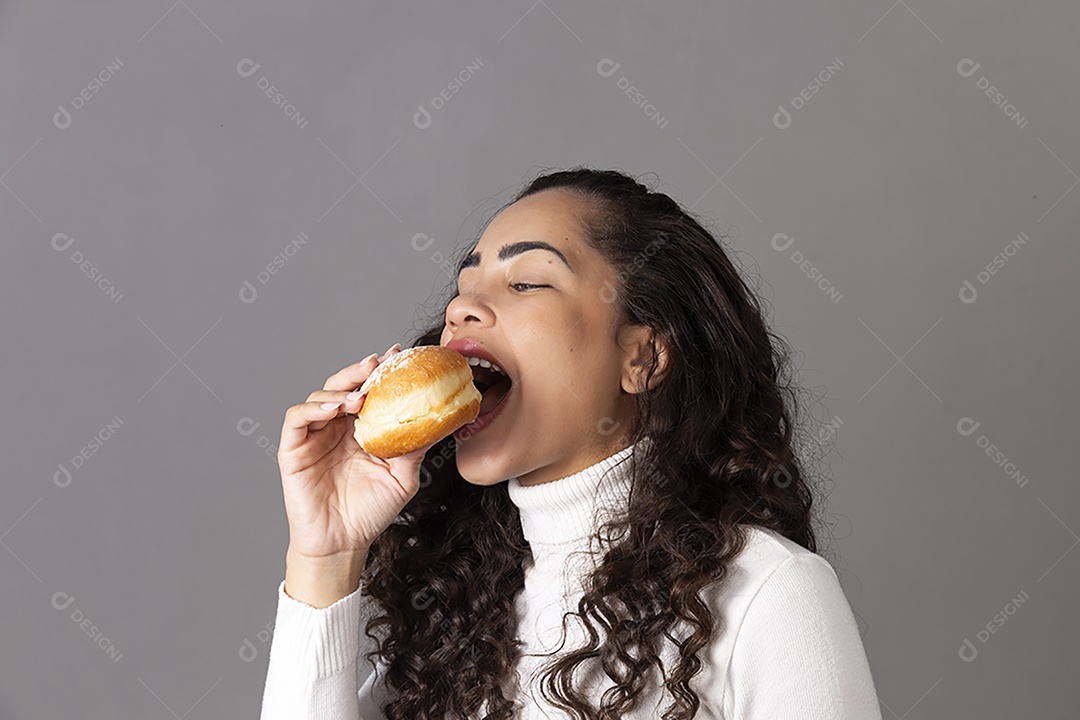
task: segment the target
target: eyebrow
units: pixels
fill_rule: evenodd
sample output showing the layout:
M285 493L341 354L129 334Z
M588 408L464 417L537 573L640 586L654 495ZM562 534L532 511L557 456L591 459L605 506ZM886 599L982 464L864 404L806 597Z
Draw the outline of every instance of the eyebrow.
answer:
M542 241L519 241L502 246L498 253L498 260L503 261L531 250L546 250L556 255L573 274L575 271L563 253L552 245ZM481 253L473 252L462 261L458 268L458 274L462 269L479 266L481 259Z

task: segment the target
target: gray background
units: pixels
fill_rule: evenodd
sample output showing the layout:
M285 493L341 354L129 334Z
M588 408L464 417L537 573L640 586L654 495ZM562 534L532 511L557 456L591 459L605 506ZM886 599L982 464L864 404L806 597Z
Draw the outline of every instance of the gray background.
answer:
M553 0L494 5L164 1L147 3L0 3L0 210L3 220L3 502L0 506L0 717L254 718L258 711L288 534L274 454L283 414L339 368L406 337L449 278L439 267L520 184L542 169L585 164L641 174L733 238L733 251L760 281L777 329L797 348L803 383L822 397L816 413L831 468L829 548L861 628L885 718L1077 718L1076 662L1080 513L1072 450L1076 447L1079 177L1077 3L789 2L583 5ZM302 117L302 128L259 87L272 84ZM1000 91L1023 127L983 91L988 84ZM977 274L1008 248L1007 260L981 283ZM836 289L832 297L806 274L811 266ZM623 91L631 84L649 104L644 108ZM962 300L965 280L978 292L974 302ZM431 117L427 128L414 121L422 105Z

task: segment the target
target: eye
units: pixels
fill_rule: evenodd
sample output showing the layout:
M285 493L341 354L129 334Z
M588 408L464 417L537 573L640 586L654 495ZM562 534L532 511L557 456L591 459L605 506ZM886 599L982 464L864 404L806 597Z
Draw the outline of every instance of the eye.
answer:
M509 286L516 289L522 288L527 289L533 289L547 287L551 287L548 285L534 284L526 283L522 283L513 283Z

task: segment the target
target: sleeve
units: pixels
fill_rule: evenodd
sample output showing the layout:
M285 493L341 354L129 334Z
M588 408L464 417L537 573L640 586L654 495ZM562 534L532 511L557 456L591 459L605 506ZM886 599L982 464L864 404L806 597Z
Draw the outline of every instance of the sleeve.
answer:
M278 587L278 604L269 656L269 662L259 720L383 720L378 708L382 698L375 694L377 672L371 674L359 690L357 678L362 601L359 589L326 608L315 608L286 595L283 580Z
M881 720L880 708L869 665L853 614L833 567L817 554L797 554L783 561L760 587L748 607L734 641L728 679L734 716L749 720Z

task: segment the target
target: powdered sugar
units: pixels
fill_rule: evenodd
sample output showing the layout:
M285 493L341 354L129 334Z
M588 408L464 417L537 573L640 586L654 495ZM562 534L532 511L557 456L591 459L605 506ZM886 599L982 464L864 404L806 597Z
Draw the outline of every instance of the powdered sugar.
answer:
M366 393L374 382L378 381L381 376L399 366L407 358L415 354L422 349L431 346L417 346L402 350L392 355L377 366L363 383L360 389L361 392Z

